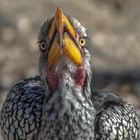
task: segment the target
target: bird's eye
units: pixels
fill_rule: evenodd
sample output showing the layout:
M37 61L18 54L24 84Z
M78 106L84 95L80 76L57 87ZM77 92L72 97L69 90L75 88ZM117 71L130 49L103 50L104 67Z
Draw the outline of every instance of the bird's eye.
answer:
M82 47L86 45L86 39L84 38L80 38L79 42Z
M46 51L48 48L48 47L47 43L43 41L43 43L42 41L39 45L40 50L42 51Z

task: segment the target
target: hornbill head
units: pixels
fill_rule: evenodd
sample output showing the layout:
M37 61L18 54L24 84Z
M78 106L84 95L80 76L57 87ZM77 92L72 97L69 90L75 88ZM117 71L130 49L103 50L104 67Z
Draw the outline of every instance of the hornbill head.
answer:
M87 36L86 29L80 24L78 20L72 17L70 17L64 14L61 8L57 8L56 12L54 17L46 21L41 28L38 40L39 44L40 54L39 68L41 77L46 86L53 91L58 90L61 85L62 81L71 85L75 85L81 88L85 86L87 82L90 83L89 78L90 80L90 57L89 53L87 49Z
M60 8L58 7L54 17L45 22L41 29L39 36L39 40L40 56L39 65L40 75L45 86L46 97L44 102L42 120L41 135L39 136L45 139L51 139L53 140L56 135L58 139L62 140L67 139L94 139L94 122L95 110L91 101L90 88L91 75L90 62L90 57L89 53L87 49L87 36L86 29L79 23L77 19L68 16L64 14Z

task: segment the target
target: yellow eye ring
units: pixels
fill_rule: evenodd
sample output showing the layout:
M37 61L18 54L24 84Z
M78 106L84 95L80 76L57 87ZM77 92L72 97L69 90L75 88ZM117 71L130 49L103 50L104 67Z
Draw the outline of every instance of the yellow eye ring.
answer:
M87 41L83 38L80 38L79 42L81 46L85 46L86 42Z
M46 51L48 47L48 46L46 42L42 41L39 45L40 50L42 51Z

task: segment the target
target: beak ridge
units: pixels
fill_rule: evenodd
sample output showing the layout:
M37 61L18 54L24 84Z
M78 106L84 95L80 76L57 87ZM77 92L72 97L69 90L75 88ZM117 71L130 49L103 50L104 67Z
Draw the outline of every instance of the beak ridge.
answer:
M58 7L55 14L53 22L50 28L49 35L50 39L55 35L54 39L52 41L52 45L50 47L48 55L48 64L50 69L56 63L63 53L65 53L75 64L80 65L82 64L82 57L81 52L79 48L73 39L77 38L76 37L76 33L74 28L70 22L64 14L61 8ZM68 31L69 29L69 35L67 32L65 36L65 29L66 27ZM72 35L72 39L71 37Z
M62 35L63 31L63 15L64 17L62 9L58 7L56 12L55 15L55 20L54 18L55 21L57 30L60 35Z

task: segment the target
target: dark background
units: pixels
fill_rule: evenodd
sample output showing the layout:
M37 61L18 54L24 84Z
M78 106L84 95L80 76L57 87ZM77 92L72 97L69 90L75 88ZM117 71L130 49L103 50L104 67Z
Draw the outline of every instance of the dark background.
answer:
M0 109L6 96L7 92L10 88L12 86L21 79L30 77L38 74L38 55L37 37L40 27L47 18L54 15L57 6L61 6L66 13L77 18L88 30L90 41L90 51L92 55L93 74L93 84L96 88L112 90L118 92L121 97L125 100L134 105L137 110L138 114L140 114L140 1L138 0L38 0L0 0Z

